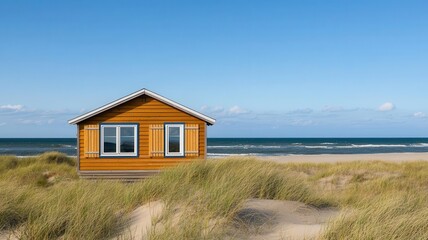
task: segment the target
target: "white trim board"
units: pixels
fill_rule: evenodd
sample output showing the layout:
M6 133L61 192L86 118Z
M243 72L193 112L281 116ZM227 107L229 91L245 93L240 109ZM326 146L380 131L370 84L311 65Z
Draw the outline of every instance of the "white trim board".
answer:
M76 124L89 118L108 110L119 105L136 98L140 96L146 95L164 103L191 115L208 123L212 126L216 120L203 114L196 111L164 97L147 89L141 89L141 90L121 98L105 105L95 109L89 112L72 119L67 122L70 124Z

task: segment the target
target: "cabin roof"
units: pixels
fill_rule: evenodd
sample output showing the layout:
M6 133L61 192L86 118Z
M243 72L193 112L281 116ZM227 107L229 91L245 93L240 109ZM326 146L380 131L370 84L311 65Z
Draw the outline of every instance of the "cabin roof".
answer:
M158 94L151 91L143 88L143 89L123 97L91 111L76 117L68 121L69 124L76 124L85 120L108 110L138 97L145 95L153 98L170 106L180 110L188 114L204 121L211 125L215 124L215 119L214 119L196 111L171 100Z

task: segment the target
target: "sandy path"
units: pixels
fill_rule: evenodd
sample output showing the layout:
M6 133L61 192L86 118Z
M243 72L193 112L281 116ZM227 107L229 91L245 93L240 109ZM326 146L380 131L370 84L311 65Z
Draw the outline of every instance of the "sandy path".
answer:
M0 231L0 240L18 240L19 238L17 235L16 237L16 233L9 231Z
M241 239L251 239L255 240L268 239L317 239L322 232L324 225L331 219L338 215L338 210L330 208L322 209L318 209L302 203L293 201L268 200L264 199L250 199L245 203L244 208L237 214L237 221L243 223L238 225L244 233L247 232Z
M257 159L264 160L268 160L278 162L294 162L317 163L333 163L338 162L361 161L371 161L378 160L394 162L420 161L428 161L428 153L386 153L382 154L333 154L311 155L298 155L276 156L271 156L261 157Z

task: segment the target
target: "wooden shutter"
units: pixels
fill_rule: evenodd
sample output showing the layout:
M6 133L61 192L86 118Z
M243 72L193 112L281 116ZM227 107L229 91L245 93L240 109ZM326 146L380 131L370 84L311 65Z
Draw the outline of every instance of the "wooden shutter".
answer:
M163 157L164 155L164 125L162 124L154 124L149 126L149 156L152 157Z
M94 124L96 125L85 125L84 128L84 143L83 141L84 147L84 151L85 157L90 158L98 158L99 156L99 125Z
M199 156L199 125L197 124L186 124L185 127L185 155L187 156L191 156L195 157Z

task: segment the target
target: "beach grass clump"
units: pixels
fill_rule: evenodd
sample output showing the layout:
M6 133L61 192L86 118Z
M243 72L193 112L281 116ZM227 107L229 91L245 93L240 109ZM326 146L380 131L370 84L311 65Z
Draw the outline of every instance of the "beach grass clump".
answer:
M328 224L324 234L320 239L428 239L428 187L428 163L422 161L395 163L380 161L371 161L369 162L348 162L332 164L288 164L290 169L306 172L309 185L316 186L317 194L324 197L332 202L336 202L343 210L339 217Z
M168 236L181 236L185 238L196 239L205 238L203 239L217 238L226 232L228 223L232 221L247 199L254 198L299 201L314 206L319 207L331 205L328 201L315 195L313 191L299 174L289 171L283 166L279 164L258 161L254 159L224 159L212 161L197 161L193 163L180 165L174 168L165 171L158 176L146 181L147 185L153 190L159 190L151 196L163 200L168 206L164 223L163 231L152 233L152 239L168 239ZM175 211L181 209L179 214Z
M31 198L36 192L32 188L25 186L17 186L15 184L8 182L0 182L0 221L0 230L11 229L19 225L27 220L30 212L32 211L33 206L27 204L27 199Z
M325 239L428 239L428 196L416 192L408 193L403 192L392 195L386 194L373 199L373 201L368 204L363 205L356 209L344 211L338 218L328 225L326 232L323 237Z
M124 223L126 213L141 203L142 196L138 194L137 185L128 184L118 181L87 181L78 179L75 168L67 156L55 153L50 153L39 156L22 158L0 157L0 161L14 161L13 167L6 167L0 174L0 230L18 230L20 239L55 239L59 238L70 239L103 239L114 234L118 226Z
M125 216L123 210L131 207L126 206L121 196L126 190L122 183L118 182L101 182L79 181L76 183L70 184L66 182L53 186L48 193L43 194L40 192L28 200L30 204L34 204L34 210L28 217L27 221L21 228L21 233L25 238L46 239L55 239L61 237L68 239L101 239L108 236L112 236L119 225L123 223Z
M198 161L188 164L183 164L163 172L158 176L147 181L147 184L159 191L154 194L170 203L182 202L185 200L189 200L193 206L197 202L203 203L203 207L223 216L227 216L234 209L246 199L251 198L257 198L300 201L315 206L319 206L327 204L324 200L316 196L302 178L278 164L258 161L254 159L224 159L226 160L206 161Z
M70 157L63 153L57 152L46 152L38 156L39 161L43 161L49 164L66 164L71 166L75 166L76 164L75 158Z
M17 167L18 163L18 158L15 156L2 156L0 162L0 173L14 168Z
M43 187L50 186L55 182L60 182L64 180L74 180L78 179L78 176L75 167L71 166L67 163L59 163L61 164L47 162L44 158L40 159L37 157L33 158L29 157L27 158L17 159L13 165L14 167L2 171L0 175L0 180L16 182L22 185L30 185ZM0 158L0 162L2 161Z

